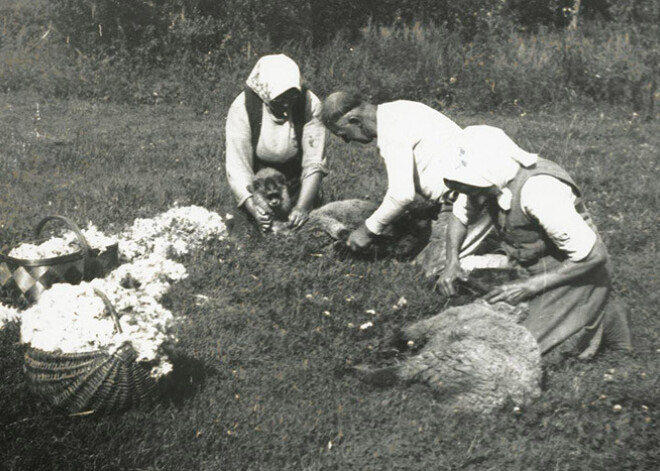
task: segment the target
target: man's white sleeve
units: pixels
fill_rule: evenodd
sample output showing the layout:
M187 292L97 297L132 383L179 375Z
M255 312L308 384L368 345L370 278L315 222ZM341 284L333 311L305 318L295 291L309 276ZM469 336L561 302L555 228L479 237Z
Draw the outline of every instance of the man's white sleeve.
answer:
M406 146L389 147L385 152L381 145L381 151L385 162L388 179L388 189L380 206L365 222L367 228L375 234L381 234L387 225L394 221L414 199L415 195L414 172L414 157L412 147Z

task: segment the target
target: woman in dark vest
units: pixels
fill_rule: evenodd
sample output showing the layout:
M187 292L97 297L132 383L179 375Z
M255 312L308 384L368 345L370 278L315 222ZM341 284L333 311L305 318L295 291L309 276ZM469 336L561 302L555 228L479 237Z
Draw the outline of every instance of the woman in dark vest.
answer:
M499 233L503 248L512 263L520 267L527 276L496 288L484 297L489 302L505 301L511 304L529 301L529 314L524 324L536 338L543 354L551 352L589 358L603 345L621 349L630 349L630 339L625 312L610 298L611 288L609 255L582 200L580 190L567 172L557 164L522 150L500 129L487 126L472 126L464 129L457 143L455 168L445 176L446 186L460 193L454 205L452 218L447 231L448 262L437 283L445 294L454 294L454 281L463 275L458 260L458 250L472 219L481 211L488 211Z
M303 87L299 68L293 60L282 54L262 56L248 77L245 90L236 98L229 109L226 125L226 171L229 184L238 204L250 213L263 231L269 230L273 217L265 210L254 204L249 188L257 171L265 167L275 168L285 175L288 189L294 200L294 207L289 216L289 222L292 227L297 227L304 223L318 195L322 177L327 173L324 152L326 130L320 120L320 100L310 91Z

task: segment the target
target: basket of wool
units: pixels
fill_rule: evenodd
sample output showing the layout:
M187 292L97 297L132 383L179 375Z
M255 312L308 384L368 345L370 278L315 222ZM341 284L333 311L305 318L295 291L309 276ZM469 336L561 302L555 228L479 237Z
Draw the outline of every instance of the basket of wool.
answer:
M0 287L12 302L19 304L29 304L38 300L42 293L56 283L64 283L75 284L103 276L119 264L118 243L102 234L92 226L83 231L71 220L63 216L54 215L43 218L35 227L35 236L38 238L44 226L51 221L58 221L66 225L70 231L61 237L53 237L39 244L27 243L20 244L6 255L0 253Z
M46 291L37 304L22 312L21 341L30 345L25 355L25 372L29 389L43 398L51 405L72 412L92 411L99 412L116 412L151 401L156 391L157 380L171 372L172 366L163 347L175 341L169 330L172 319L171 312L162 307L153 297L141 292L131 292L123 296L132 307L119 315L109 298L114 298L125 289L106 280L95 280L75 286L60 283ZM98 286L109 292L108 297Z

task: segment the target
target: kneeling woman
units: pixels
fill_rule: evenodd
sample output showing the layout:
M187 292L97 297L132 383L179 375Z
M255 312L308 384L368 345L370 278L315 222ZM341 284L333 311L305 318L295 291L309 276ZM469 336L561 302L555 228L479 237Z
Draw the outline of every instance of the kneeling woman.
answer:
M228 181L239 207L244 207L254 218L262 230L268 230L272 223L272 215L266 210L254 204L249 188L257 171L265 167L273 167L285 175L289 191L296 204L288 217L290 225L296 227L304 223L318 195L322 177L327 173L323 152L326 132L320 120L320 101L312 92L303 87L299 68L293 60L282 54L261 57L246 81L246 88L233 102L228 113L226 125L226 170Z
M446 186L460 193L455 203L447 234L448 264L440 276L439 285L447 295L454 293L453 282L462 275L458 260L458 250L472 219L482 210L488 211L500 234L503 248L512 262L522 267L529 277L498 287L485 296L488 302L504 301L514 304L529 300L529 314L524 324L536 338L543 354L552 351L590 359L603 344L622 349L630 349L630 337L624 312L609 299L611 290L610 269L608 253L583 203L579 189L567 172L557 164L522 150L500 129L487 126L473 126L464 129L456 149L456 166L446 177Z

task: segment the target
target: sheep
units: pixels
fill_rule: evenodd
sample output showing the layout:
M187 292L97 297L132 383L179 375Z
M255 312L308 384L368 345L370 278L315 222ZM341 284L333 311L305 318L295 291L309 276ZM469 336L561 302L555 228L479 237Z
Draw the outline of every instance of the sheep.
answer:
M379 203L358 199L348 199L328 203L310 212L306 227L307 232L319 229L335 241L345 242L352 230L356 228L378 208ZM389 227L375 244L375 250L382 254L392 254L400 258L409 258L422 248L430 236L430 215L433 210L419 204L414 210L405 215ZM256 173L253 183L248 189L252 194L254 203L273 215L272 233L287 235L293 232L288 226L287 221L288 215L292 208L291 198L287 189L284 176L278 171L272 168L263 168Z
M525 305L513 307L505 303L489 304L481 300L469 304L450 308L434 316L414 323L397 332L391 340L399 348L412 350L412 354L396 365L373 369L361 364L353 369L360 378L375 385L386 386L401 382L425 382L452 410L485 413L492 412L507 404L512 404L518 407L527 405L541 395L541 355L537 342L529 331L519 324L525 317L526 309Z

